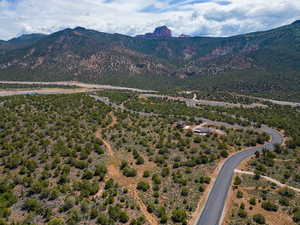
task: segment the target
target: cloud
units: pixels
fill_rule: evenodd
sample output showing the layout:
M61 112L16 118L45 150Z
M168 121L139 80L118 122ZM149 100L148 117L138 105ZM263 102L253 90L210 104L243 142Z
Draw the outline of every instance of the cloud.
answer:
M290 0L271 0L267 1L257 0L151 0L49 0L45 1L35 0L0 0L0 39L9 39L21 34L37 32L40 33L51 33L64 28L80 26L105 32L134 35L153 31L156 26L167 25L173 30L176 36L182 33L195 35L224 36L236 35L242 33L269 29L289 23L297 19L300 14L300 1Z

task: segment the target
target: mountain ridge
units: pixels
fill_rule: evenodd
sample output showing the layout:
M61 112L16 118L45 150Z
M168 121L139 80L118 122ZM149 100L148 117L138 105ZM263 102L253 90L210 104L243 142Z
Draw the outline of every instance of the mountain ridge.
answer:
M250 90L259 85L259 91L272 90L288 90L288 85L294 90L300 87L299 76L300 67L298 63L300 56L300 23L294 23L267 31L256 32L230 37L172 37L169 29L165 26L156 29L152 35L135 37L119 34L110 34L87 29L82 27L70 28L41 37L34 38L26 43L4 51L0 42L0 80L58 81L65 80L75 80L87 82L102 83L117 85L124 84L138 87L148 85L158 88L190 87L197 88L223 88L244 91ZM222 80L230 78L231 85Z

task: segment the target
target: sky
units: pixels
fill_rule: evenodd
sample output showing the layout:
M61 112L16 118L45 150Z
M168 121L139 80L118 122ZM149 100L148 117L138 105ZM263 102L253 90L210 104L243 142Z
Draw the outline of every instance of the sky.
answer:
M230 36L245 33L270 29L280 26L288 24L300 18L300 0L0 0L0 39L7 40L23 34L34 33L50 33L67 28L73 28L79 26L104 32L126 34L131 36L153 31L155 27L165 25L173 31L173 35L187 34L195 36Z

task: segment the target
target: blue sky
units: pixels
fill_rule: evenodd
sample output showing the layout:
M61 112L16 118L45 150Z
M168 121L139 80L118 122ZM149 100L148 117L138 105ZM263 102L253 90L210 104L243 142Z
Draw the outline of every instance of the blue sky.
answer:
M84 27L110 33L120 33L130 35L140 34L153 31L156 26L166 25L172 29L174 35L187 34L199 36L229 36L243 33L269 29L290 23L297 19L300 19L300 0L184 0L45 0L0 0L0 39L6 40L27 33L51 33L69 27L83 26Z

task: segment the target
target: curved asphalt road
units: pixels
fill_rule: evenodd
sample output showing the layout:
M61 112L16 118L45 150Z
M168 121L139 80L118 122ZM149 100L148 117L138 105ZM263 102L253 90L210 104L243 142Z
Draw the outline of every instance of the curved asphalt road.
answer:
M234 169L244 160L252 155L257 151L262 151L263 149L267 149L272 150L275 144L283 144L283 138L281 134L277 131L273 129L266 126L262 126L260 130L265 132L271 136L271 141L262 146L254 147L241 152L239 152L228 158L224 163L221 169L215 182L213 187L210 192L209 197L202 212L195 225L219 225L221 221L229 189L230 189L234 173ZM89 95L99 101L101 101L114 107L119 109L126 110L132 113L137 113L141 115L148 116L153 116L156 114L150 113L138 112L124 108L115 104L110 102L108 98L105 98L93 95ZM248 129L238 125L231 125L223 122L213 121L203 118L195 118L209 123L217 125L235 128Z
M195 224L198 225L219 225L221 221L222 216L225 204L227 198L228 192L230 188L235 168L244 160L252 155L257 151L261 151L265 148L271 150L273 149L274 144L280 144L283 142L283 138L280 133L268 127L265 126L261 129L273 137L271 141L263 146L251 148L247 150L238 153L232 156L226 160L222 167L220 171L213 187L211 190L209 197L206 203L201 215L198 220Z
M280 144L283 142L283 138L280 133L266 126L264 126L260 129L269 134L272 138L271 142L259 147L254 147L244 151L237 153L226 160L221 169L219 173L215 183L210 193L209 197L203 210L201 215L195 224L198 225L219 225L223 212L228 192L230 188L235 168L244 160L252 155L257 151L262 151L264 148L272 150L275 144ZM108 98L105 98L93 95L89 95L96 100L120 109L130 111L128 112L136 113L147 116L153 116L156 115L152 113L136 112L135 111L126 109L123 107L110 102ZM234 125L234 126L225 123L213 121L208 120L204 118L199 118L205 122L209 122L213 123L233 127L242 128L244 127Z

